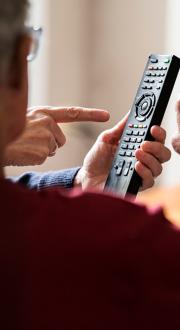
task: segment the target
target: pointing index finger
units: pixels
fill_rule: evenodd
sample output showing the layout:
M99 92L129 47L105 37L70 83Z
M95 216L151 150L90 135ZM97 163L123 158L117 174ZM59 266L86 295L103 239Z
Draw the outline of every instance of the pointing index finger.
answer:
M48 108L42 109L44 113L51 116L57 123L80 122L85 121L104 122L108 120L110 116L108 111L101 109L86 108L80 107L50 107Z

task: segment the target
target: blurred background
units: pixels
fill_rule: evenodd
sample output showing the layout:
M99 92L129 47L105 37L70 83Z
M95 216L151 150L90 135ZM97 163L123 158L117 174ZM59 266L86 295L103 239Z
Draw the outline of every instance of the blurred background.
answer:
M53 105L57 106L70 105L76 105L90 107L104 108L110 111L111 117L108 123L101 123L67 124L61 125L67 137L67 144L57 152L56 156L47 160L43 165L34 167L10 167L6 169L7 175L16 175L29 170L43 171L66 168L81 165L84 157L100 132L112 126L123 117L131 106L149 54L154 53L163 53L180 55L180 41L179 37L180 25L179 15L180 11L180 0L174 0L138 0L134 1L130 0L32 0L29 21L30 25L42 26L44 31L39 54L35 62L29 63L30 85L29 106L42 105ZM180 92L180 75L179 75L164 118L162 125L167 131L167 145L172 149L170 142L176 128L175 102ZM164 166L164 170L156 185L169 186L180 183L180 158L172 150L172 159Z

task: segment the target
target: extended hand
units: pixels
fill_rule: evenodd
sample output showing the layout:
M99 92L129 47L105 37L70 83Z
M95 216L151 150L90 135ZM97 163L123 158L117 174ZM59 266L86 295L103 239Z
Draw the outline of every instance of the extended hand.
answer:
M86 156L82 167L78 173L75 179L75 185L80 185L83 189L92 188L94 187L103 190L112 162L114 156L117 149L118 144L127 120L127 116L114 127L100 134L95 143L91 149ZM137 172L141 177L143 182L141 189L146 189L151 187L154 183L154 178L161 174L162 168L162 164L170 159L171 154L169 149L164 146L165 139L166 133L164 129L154 125L151 129L151 133L155 140L152 142L146 141L142 143L141 148L137 150L135 154L137 159L136 163L135 168Z
M58 125L58 123L65 123L85 121L92 121L101 122L109 120L109 113L104 110L75 107L60 108L52 107L35 107L37 108L30 109L27 114L27 121L24 133L14 142L7 147L4 160L4 166L11 165L25 166L26 165L35 165L42 164L48 156L53 156L57 148L59 148L65 144L66 139L61 129Z

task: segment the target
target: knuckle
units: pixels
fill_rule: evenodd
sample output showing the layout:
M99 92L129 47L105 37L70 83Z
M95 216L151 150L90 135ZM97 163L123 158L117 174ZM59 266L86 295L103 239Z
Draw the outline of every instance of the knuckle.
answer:
M148 177L148 178L143 180L142 189L140 190L145 190L150 188L153 187L154 183L154 181L153 177Z
M47 158L49 154L49 149L47 148L48 149L44 149L43 153L42 151L40 162L41 160L41 164L44 163L44 162Z
M158 125L156 126L161 134L163 133L164 135L166 133L165 129L162 127Z
M65 145L66 141L66 137L64 135L61 139L60 146L61 146Z
M51 127L54 122L53 118L51 116L45 115L44 116L42 120L43 120L43 125L46 127Z
M152 142L152 147L150 153L152 152L152 155L156 157L159 157L159 154L160 156L164 148L164 145L160 142L154 141L156 142Z
M162 172L163 169L161 164L159 164L157 171L156 176L159 176Z
M74 119L78 117L80 112L79 109L78 109L74 107L71 107L67 108L67 113L69 117L69 118L73 118Z
M44 131L44 142L45 140L47 144L48 142L48 144L52 142L52 134L49 130L45 130L47 131Z
M161 127L162 131L162 139L165 140L166 138L166 130L162 128Z
M45 159L39 158L38 160L37 158L36 165L42 165L44 163Z
M99 134L98 139L101 140L108 135L109 131L110 130L105 130Z
M167 149L167 161L169 161L171 157L171 150L169 149Z
M59 147L63 146L66 142L66 138L64 134L63 135L62 131L58 131L58 134L56 134L55 139L58 146Z
M148 186L149 188L153 187L154 183L154 178L152 177L149 181Z
M42 153L39 157L38 156L36 161L37 165L42 165L45 161L47 159L47 155L43 154Z
M169 161L171 157L171 151L167 148L165 146L165 150L163 150L164 152L162 154L162 163L165 162Z
M154 185L154 180L152 180L150 185L149 188L152 188Z
M104 130L103 133L102 131L98 137L98 141L102 141L109 142L109 138L111 134L111 129L106 129L108 130Z
M31 117L31 116L35 118L41 118L45 115L43 111L39 106L39 108L37 107L32 107L34 108L30 108L27 114L27 115Z

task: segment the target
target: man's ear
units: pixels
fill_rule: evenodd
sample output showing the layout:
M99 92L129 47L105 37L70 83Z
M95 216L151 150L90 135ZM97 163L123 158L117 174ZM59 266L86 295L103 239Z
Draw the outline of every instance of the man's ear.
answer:
M31 44L31 38L27 36L22 36L17 39L16 44L14 48L14 51L9 69L9 71L8 78L9 76L8 83L9 87L14 89L18 89L24 86L24 79L26 79L27 73L27 56L28 56Z

